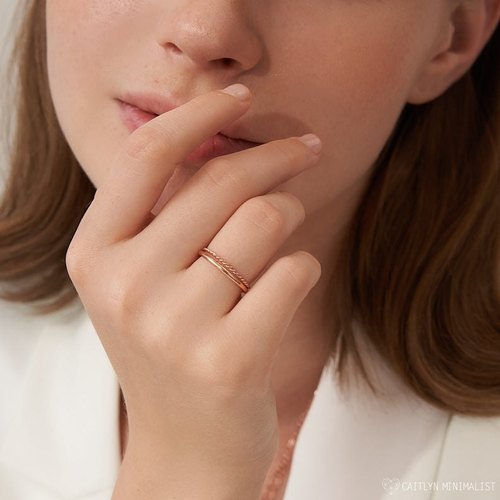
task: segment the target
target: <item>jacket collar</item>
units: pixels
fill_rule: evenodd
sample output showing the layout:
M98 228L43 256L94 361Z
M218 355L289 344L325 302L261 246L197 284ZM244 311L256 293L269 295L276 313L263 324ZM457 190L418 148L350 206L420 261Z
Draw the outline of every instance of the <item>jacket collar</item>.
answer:
M438 473L436 476L432 500L447 500L458 498L479 498L500 499L500 417L475 417L456 415L451 420L446 435Z
M298 436L285 495L285 500L301 500L308 498L319 500L329 500L336 498L355 500L393 500L398 483L414 481L432 481L437 472L451 414L433 407L411 393L368 345L360 342L359 347L364 352L368 370L379 389L377 398L362 385L353 382L345 392L340 389L335 378L334 365L331 359L325 366L311 407ZM411 493L412 500L429 500L429 492L423 490ZM454 439L448 432L448 439Z
M333 362L329 361L323 370L313 402L298 436L284 500L348 498L354 500L370 498L387 500L397 498L396 482L433 481L469 471L470 460L463 446L473 453L475 463L493 467L500 462L500 419L471 419L449 415L410 395L382 363L374 363L376 375L384 394L376 398L359 389L343 394L336 384ZM72 499L103 490L112 490L120 465L119 406L119 387L117 378L88 315L84 310L73 316L54 315L48 320L38 338L10 426L7 430L0 454L0 460L64 499ZM429 500L429 491L422 490L411 494L413 500ZM486 474L485 480L499 480L497 471L493 479ZM370 359L376 359L376 353L370 352Z

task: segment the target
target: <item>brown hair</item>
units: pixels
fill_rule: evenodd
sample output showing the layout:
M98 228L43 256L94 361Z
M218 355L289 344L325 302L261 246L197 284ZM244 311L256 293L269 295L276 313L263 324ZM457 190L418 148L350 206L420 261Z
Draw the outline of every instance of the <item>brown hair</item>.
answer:
M498 27L472 68L442 95L427 104L406 106L373 169L371 181L348 228L323 310L332 313L331 354L337 357L337 374L343 380L347 360L352 358L366 380L370 384L352 325L354 321L362 325L365 335L385 361L416 394L439 408L472 415L500 415L500 309L499 305L500 121L500 69L496 56L500 51L500 35ZM26 0L17 6L22 16L9 65L16 87L15 108L17 121L10 150L9 173L0 207L0 282L11 285L0 294L6 301L30 303L38 313L45 314L62 308L78 297L65 267L65 255L71 239L96 191L76 160L60 129L49 91L46 62L45 1Z
M10 176L6 179L3 198L0 202L0 282L12 284L11 289L2 288L0 295L4 300L20 302L35 302L34 309L40 313L49 313L58 310L75 299L77 295L66 270L65 255L70 242L86 209L93 199L95 189L78 163L64 137L55 114L49 89L46 54L45 13L45 1L24 0L17 5L16 19L21 21L7 67L11 80L5 82L7 91L3 97L5 104L9 101L14 103L15 116L4 114L5 136L12 127L12 119L16 120L12 141L8 146Z

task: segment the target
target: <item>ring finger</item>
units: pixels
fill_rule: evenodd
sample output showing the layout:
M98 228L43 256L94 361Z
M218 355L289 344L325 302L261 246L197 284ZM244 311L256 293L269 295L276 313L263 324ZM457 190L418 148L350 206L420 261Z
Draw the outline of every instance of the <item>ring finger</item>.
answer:
M214 238L223 226L242 204L253 197L265 194L291 178L303 172L317 163L319 156L299 139L294 137L286 139L277 140L243 151L216 158L208 162L175 193L152 222L134 238L149 261L157 263L157 268L162 274L184 270L190 266L198 256L198 251Z
M297 197L287 192L274 192L252 198L243 203L214 237L207 247L226 262L232 266L243 276L250 286L259 276L279 249L292 233L305 220L305 211L302 203ZM206 258L200 256L185 272L189 283L197 289L204 301L198 301L199 307L198 312L208 317L220 317L228 313L238 301L243 290Z

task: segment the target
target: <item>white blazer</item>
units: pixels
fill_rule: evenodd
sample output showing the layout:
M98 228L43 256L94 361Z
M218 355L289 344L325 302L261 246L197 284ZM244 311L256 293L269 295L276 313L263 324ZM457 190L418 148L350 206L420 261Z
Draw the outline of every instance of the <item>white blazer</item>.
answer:
M110 500L120 464L119 409L119 385L111 365L86 312L79 306L44 317L30 316L24 307L0 302L0 500ZM311 407L298 437L285 496L285 500L391 500L500 499L500 418L468 418L438 410L410 393L388 371L380 370L380 376L387 393L383 398L368 397L366 393L351 391L348 398L340 393L333 377L333 368L330 362L325 366Z

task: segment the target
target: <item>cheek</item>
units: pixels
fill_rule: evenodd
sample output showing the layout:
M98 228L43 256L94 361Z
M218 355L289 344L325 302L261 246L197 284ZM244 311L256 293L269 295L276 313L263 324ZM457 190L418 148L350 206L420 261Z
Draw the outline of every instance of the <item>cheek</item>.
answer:
M326 97L323 101L323 109L327 109L330 116L326 123L336 128L334 132L346 134L356 129L360 133L364 133L366 140L372 133L377 136L390 128L406 101L406 96L412 81L415 63L418 56L412 48L412 42L408 35L404 38L397 30L387 27L368 34L363 30L353 30L344 34L328 51L329 55L316 78L320 86L319 95Z
M307 128L317 133L323 140L324 146L321 163L316 168L291 182L290 187L300 192L311 213L350 189L366 177L392 131L405 104L419 55L414 47L419 47L410 34L404 35L395 24L370 31L352 25L347 28L338 27L337 31L333 30L319 43L316 37L316 46L302 43L294 48L301 64L294 63L290 77L298 103L301 99L308 106L298 112L307 119ZM311 58L311 54L317 53L320 44L323 48L320 63Z
M84 2L47 0L46 9L47 55L48 80L50 93L58 121L66 140L82 165L83 158L79 156L85 132L82 127L82 116L85 116L85 99L91 76L83 68L88 65L87 61L91 57L86 41L89 34L89 27L84 21L86 12L82 12Z
M115 154L116 140L110 140L114 125L103 111L110 108L110 81L118 80L119 66L116 62L120 55L124 53L123 40L129 40L134 10L139 2L111 0L46 0L47 59L49 87L56 114L64 135L78 161L93 183L97 185L109 167L109 159ZM100 127L107 133L95 133Z

